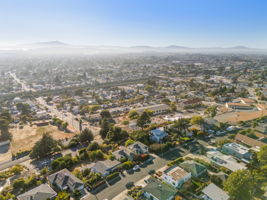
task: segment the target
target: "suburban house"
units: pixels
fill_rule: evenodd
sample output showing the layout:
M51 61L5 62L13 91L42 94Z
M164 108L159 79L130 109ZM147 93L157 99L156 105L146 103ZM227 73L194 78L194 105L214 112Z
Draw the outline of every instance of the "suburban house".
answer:
M116 160L120 161L120 160L124 158L128 158L129 160L133 160L134 156L134 153L130 151L127 147L121 146L119 150L115 151L112 153Z
M138 141L135 142L127 147L127 148L135 154L147 154L148 152L148 147L142 143Z
M259 125L255 127L256 130L262 133L267 134L267 123L260 123ZM263 137L261 135L258 137Z
M92 123L97 122L99 122L101 119L100 113L95 113L97 114L91 114L86 117L87 120Z
M246 169L246 166L242 165L242 164L237 162L233 157L229 155L225 155L220 152L215 150L212 150L207 152L207 156L210 160L213 163L218 166L224 167L234 172L235 171L243 169Z
M177 188L179 188L186 182L191 178L191 174L190 172L186 172L185 170L178 166L174 166L169 168L164 171L163 172L162 176L161 176L163 181Z
M163 127L159 127L161 128L157 128L150 131L151 135L150 133L150 139L155 142L159 143L162 142L163 139L167 136L169 135L165 132Z
M226 103L226 108L236 110L251 110L255 109L255 107L249 104L237 103Z
M69 190L73 192L75 190L83 190L84 186L83 182L75 176L69 171L67 169L63 169L49 176L48 177L48 182L52 185L56 186L58 189L63 190Z
M188 100L187 100L183 102L182 101L182 105L184 108L188 106L199 105L203 102L201 101L203 100L196 98Z
M207 172L207 170L205 166L199 163L192 160L187 160L185 161L179 165L182 168L186 171L190 173L194 177L199 177Z
M204 200L228 200L230 198L228 194L220 188L214 184L212 183L209 184L209 185L202 190L203 195L200 197Z
M249 153L249 148L246 147L242 145L235 143L227 143L222 146L222 152L228 154L229 154L236 157L240 159L247 159L247 160L251 159L251 155L252 156L250 152Z
M143 113L145 110L149 110L153 111L153 114L156 115L165 113L169 111L170 109L170 107L168 105L164 104L155 104L157 105L152 105L144 107L134 109L139 115Z
M148 200L172 200L175 196L177 192L177 190L173 187L170 186L166 184L161 183L158 179L152 177L145 181L147 184L144 188L143 186L144 194Z
M98 161L95 163L90 164L86 167L89 168L90 168L92 172L99 173L104 177L108 175L112 172L114 168L120 165L121 163L116 160L106 160L102 161Z
M238 100L239 102L244 104L248 104L252 105L252 104L256 103L256 100L248 98L239 98Z
M53 199L58 194L47 184L42 184L38 186L18 196L17 197L18 200L44 200Z
M127 147L121 146L120 149L114 152L113 153L113 154L117 160L121 160L123 158L128 158L129 160L133 160L135 155L147 154L148 152L148 147L142 143L138 141L132 144Z
M255 139L252 138L242 134L238 133L235 137L235 140L249 146L254 148L255 149L260 149L260 147L264 146L267 144L259 140Z

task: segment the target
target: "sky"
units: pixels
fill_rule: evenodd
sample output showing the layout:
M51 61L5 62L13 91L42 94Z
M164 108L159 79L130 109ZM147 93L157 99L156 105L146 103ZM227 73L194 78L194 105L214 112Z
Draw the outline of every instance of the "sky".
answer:
M175 45L191 47L228 47L240 45L257 48L267 48L267 0L0 0L0 45L13 44L19 44L50 41L60 41L71 44L96 45L132 46L139 45L162 46Z

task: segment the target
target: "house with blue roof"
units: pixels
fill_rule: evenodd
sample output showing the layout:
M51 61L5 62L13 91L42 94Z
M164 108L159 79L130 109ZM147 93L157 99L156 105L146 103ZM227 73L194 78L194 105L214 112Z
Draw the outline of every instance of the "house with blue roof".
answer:
M168 136L169 135L165 132L163 127L159 127L161 128L157 128L150 131L150 139L155 142L160 143L161 143L164 138Z

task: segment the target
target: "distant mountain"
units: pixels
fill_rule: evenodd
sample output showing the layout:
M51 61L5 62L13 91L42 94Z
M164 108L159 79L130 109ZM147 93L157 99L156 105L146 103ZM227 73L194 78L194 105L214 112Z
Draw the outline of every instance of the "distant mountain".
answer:
M142 45L138 45L140 46L132 46L129 48L146 48L151 49L156 47Z
M240 46L236 46L230 48L232 49L250 49L248 47L239 45Z
M171 45L169 46L168 46L165 48L172 49L188 49L188 47L183 46Z
M48 41L46 42L40 42L28 44L24 44L9 46L1 46L0 49L1 53L7 52L12 54L12 52L16 53L23 52L21 53L44 54L112 54L135 53L214 53L267 53L267 49L261 49L249 48L245 46L223 47L190 47L174 45L166 46L155 46L141 45L124 47L120 46L98 45L75 45L69 44L59 41Z
M55 46L67 46L69 45L60 41L48 41L46 42L41 42L29 44L26 44L26 46L38 46L42 47Z

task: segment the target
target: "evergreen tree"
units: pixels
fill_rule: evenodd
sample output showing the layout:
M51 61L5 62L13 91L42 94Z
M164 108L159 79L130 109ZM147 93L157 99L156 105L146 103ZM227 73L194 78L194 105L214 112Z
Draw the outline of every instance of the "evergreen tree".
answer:
M58 149L57 141L55 141L52 137L52 136L47 133L44 133L41 139L37 142L35 144L31 152L30 157L33 158L42 158L52 153L57 151Z
M108 133L110 128L110 124L106 118L104 118L101 122L101 127L100 134L103 140L104 138L105 140L107 133Z
M150 123L151 121L150 116L147 112L143 112L141 116L138 118L137 122L137 126L142 127L140 128L144 128L147 127Z

